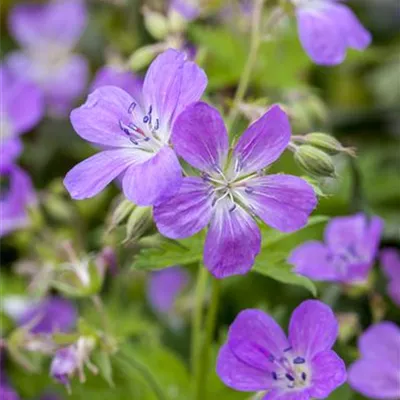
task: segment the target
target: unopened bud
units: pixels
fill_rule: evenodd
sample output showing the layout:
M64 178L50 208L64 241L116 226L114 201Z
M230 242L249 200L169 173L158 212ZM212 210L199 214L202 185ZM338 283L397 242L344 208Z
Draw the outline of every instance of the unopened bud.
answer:
M137 239L141 237L149 228L152 222L152 211L151 207L139 207L139 206L134 209L129 218L127 223L126 230L126 236L124 242Z
M308 145L314 146L322 150L326 153L331 155L335 155L342 152L346 152L350 154L354 155L352 149L343 147L341 143L337 139L330 135L324 133L320 133L316 132L317 133L311 133L304 136L305 143L310 144Z
M337 314L337 318L339 323L339 341L346 343L358 334L360 329L360 325L358 315L355 313L347 312L349 313L341 313Z
M134 70L132 71L137 71L147 67L154 58L160 51L159 48L152 45L148 45L150 46L145 46L138 49L132 54L129 60L129 66Z
M99 264L95 257L89 256L79 258L73 251L72 247L68 243L63 246L69 251L69 262L60 265L55 269L53 284L57 289L68 296L79 297L91 296L99 292L102 286L104 280L105 270L103 266Z
M112 214L109 229L109 231L116 228L119 225L131 214L136 206L135 205L135 204L130 201L126 199L124 199L118 203Z
M144 23L148 31L154 38L159 40L163 39L167 36L169 28L168 25L168 21L166 17L160 13L151 10L144 6L143 12L144 18Z
M311 175L317 177L335 177L335 167L332 160L330 156L321 150L309 145L302 145L297 147L294 156L295 160L301 168Z

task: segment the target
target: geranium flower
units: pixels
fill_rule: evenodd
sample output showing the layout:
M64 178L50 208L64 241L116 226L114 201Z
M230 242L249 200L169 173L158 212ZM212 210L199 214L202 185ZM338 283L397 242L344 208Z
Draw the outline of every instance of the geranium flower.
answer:
M246 130L233 149L229 150L228 135L221 116L217 110L200 101L189 107L177 118L172 139L175 151L187 162L202 172L202 176L185 178L178 194L171 199L155 207L154 212L155 221L160 233L170 238L177 239L191 236L209 225L204 252L205 265L215 277L221 278L237 274L245 274L250 270L260 249L261 241L260 231L254 219L255 215L272 227L285 232L295 231L305 225L310 214L317 204L317 199L313 189L306 181L294 176L281 174L271 175L263 175L258 172L278 159L290 142L291 130L287 115L277 106L272 107L269 111Z
M358 344L359 350L361 354L361 358L351 365L349 371L349 384L355 390L372 399L396 400L400 398L400 328L393 323L385 321L372 326L365 331L360 338Z
M347 48L353 48L360 51L368 47L371 41L371 35L361 24L350 8L343 4L338 0L291 0L296 9L296 16L298 24L298 30L301 43L308 55L316 64L327 65L334 65L342 63L346 56Z
M379 245L383 227L383 221L378 217L372 217L369 221L368 217L362 214L357 214L353 216L333 218L326 227L325 234L325 243L314 241L310 241L303 244L296 248L289 257L288 261L295 266L295 272L315 280L341 282L349 283L366 280L369 272L373 265Z
M84 139L101 146L106 149L80 163L69 172L64 181L65 186L74 199L82 199L92 197L101 191L114 179L121 175L123 191L127 198L138 205L154 205L174 195L179 189L182 179L181 167L174 151L170 146L169 141L174 123L179 114L191 103L198 100L203 93L207 83L206 75L195 63L187 61L183 53L170 49L158 56L150 66L144 81L141 100L132 98L130 94L119 88L111 86L101 87L90 94L85 104L71 113L71 121L78 134Z
M259 310L249 309L241 312L230 327L227 340L220 350L217 362L217 374L226 385L236 390L245 392L268 391L262 399L267 400L308 400L313 398L322 399L326 398L338 387L346 381L346 369L343 361L332 349L338 334L338 323L331 309L320 301L308 300L295 309L290 320L288 339L280 327L270 316Z
M59 115L65 115L70 111L72 103L81 95L87 83L88 77L88 65L86 60L83 56L71 53L85 28L87 19L86 8L82 0L53 0L46 4L35 4L29 3L17 5L11 10L9 18L9 28L12 35L22 48L22 51L16 51L10 54L7 59L7 65L16 73L22 77L27 76L39 85L44 92L47 105L51 113Z
M380 259L382 267L386 275L389 280L388 288L387 289L388 293L394 302L400 307L400 253L398 249L392 248L387 248L382 251L380 255Z

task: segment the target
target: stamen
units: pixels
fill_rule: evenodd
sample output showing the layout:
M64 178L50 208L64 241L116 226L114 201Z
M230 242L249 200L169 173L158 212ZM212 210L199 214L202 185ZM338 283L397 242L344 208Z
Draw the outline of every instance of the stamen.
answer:
M247 186L246 185L245 192L247 194L252 194L254 192L254 188Z
M132 102L129 107L128 109L128 113L133 113L134 110L137 104L135 103L137 102Z
M158 130L160 126L159 120L157 117L156 122L156 124L154 128L155 132L156 131Z
M284 348L283 352L287 352L292 350L292 347L289 347L285 349Z
M285 376L289 381L294 382L295 380L295 379L291 374L287 373L286 375L285 373Z
M278 377L276 372L272 372L272 376L274 380L278 380Z
M296 357L293 361L294 364L303 364L305 363L305 359L302 357Z
M273 363L275 361L275 357L271 354L268 356L268 360Z
M307 376L305 372L302 372L301 376L304 382L307 378Z
M237 206L235 202L233 205L229 210L230 213L234 211L236 208Z

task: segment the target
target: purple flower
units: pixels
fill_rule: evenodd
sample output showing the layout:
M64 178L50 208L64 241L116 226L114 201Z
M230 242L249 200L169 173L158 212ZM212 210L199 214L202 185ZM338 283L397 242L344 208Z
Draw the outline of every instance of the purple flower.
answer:
M115 86L120 88L131 95L135 99L140 100L141 96L143 83L142 79L131 72L120 69L110 66L104 66L98 70L92 83L91 87L91 91L92 91L103 86Z
M7 152L3 147L7 141L31 130L40 120L43 114L43 100L41 92L37 86L24 78L16 76L11 70L0 64L0 85L1 89L0 114L0 121L2 158L4 157L9 158ZM4 159L0 161L3 165L8 163Z
M189 281L189 275L186 270L180 267L171 267L158 271L152 273L148 285L147 293L150 304L155 311L162 314L170 312L173 308L176 300L178 296L187 285Z
M7 59L7 63L14 72L21 76L27 76L37 83L44 92L47 105L52 113L59 115L65 115L70 111L72 102L82 93L86 85L88 77L88 67L86 59L82 56L70 53L79 39L86 25L87 18L85 6L83 0L54 0L46 4L36 4L28 3L15 6L10 12L9 23L10 32L22 48L22 51L15 51Z
M200 98L207 84L207 78L203 71L195 64L186 60L183 53L170 49L158 56L150 66L143 83L142 101L132 98L130 94L119 88L111 86L101 87L90 94L86 103L71 113L71 120L74 128L82 138L105 148L105 150L80 163L67 174L64 183L71 196L75 199L82 199L92 197L101 191L114 179L121 175L123 191L127 198L138 205L151 205L162 201L178 192L182 179L182 171L177 157L169 144L171 129L176 118L186 106Z
M197 18L200 14L200 9L199 0L171 0L170 5L170 9L175 11L181 15L182 17L188 21L191 21Z
M3 400L20 400L19 396L16 392L8 383L4 377L4 373L5 372L1 371L2 376L0 380L0 398Z
M378 217L369 218L362 214L357 214L353 216L333 218L326 227L325 234L325 243L314 241L306 242L295 249L290 256L288 261L295 266L295 272L315 280L342 282L348 283L366 280L369 272L373 265L379 244L383 227L383 221Z
M217 373L222 381L229 387L243 392L269 391L262 400L307 400L313 398L323 399L329 396L331 392L344 383L346 379L346 370L345 365L341 358L331 349L335 342L338 334L338 324L331 309L320 301L308 300L296 308L292 315L289 327L288 339L281 328L270 316L259 310L249 309L241 312L230 327L227 340L220 350L217 362Z
M43 300L37 304L27 308L23 314L19 318L18 323L21 325L25 325L35 321L35 325L30 329L31 333L38 334L43 334L57 332L68 332L75 325L77 318L77 313L75 308L71 302L63 298L52 296Z
M351 365L349 371L349 384L355 390L372 399L396 400L400 398L400 328L391 322L381 322L367 329L362 335L359 340L358 346L361 354L361 358Z
M380 255L380 260L384 271L389 281L388 289L388 293L392 299L396 304L400 306L400 253L397 249L389 248L382 251Z
M205 242L204 259L205 265L215 277L221 278L237 274L245 274L250 270L260 249L261 243L260 231L253 217L257 216L271 226L284 232L290 232L299 229L305 225L311 212L317 204L317 198L311 186L303 180L294 176L281 174L264 176L258 172L278 159L290 142L291 130L287 115L277 106L272 107L269 111L246 130L233 149L229 150L228 135L221 116L217 110L204 103L198 102L188 107L178 118L175 125L172 139L175 151L187 162L202 172L202 177L185 177L178 195L154 208L155 221L160 232L170 238L177 239L190 236L200 231L209 224L208 234Z
M29 216L27 212L27 206L35 201L35 195L29 175L19 167L13 164L9 163L18 153L20 149L20 141L8 140L5 146L0 147L1 154L5 158L0 163L0 222L0 237L1 237L15 230L25 227L29 224ZM4 161L9 162L4 165Z
M79 358L75 346L72 345L67 347L59 349L56 353L52 361L50 368L50 375L60 383L64 385L69 385L69 378L72 376L79 365Z
M346 56L346 52L349 47L361 51L368 47L371 41L371 35L360 23L355 15L350 8L336 0L291 0L296 8L296 14L298 25L298 30L301 43L308 55L316 64L325 65L336 65L342 63Z

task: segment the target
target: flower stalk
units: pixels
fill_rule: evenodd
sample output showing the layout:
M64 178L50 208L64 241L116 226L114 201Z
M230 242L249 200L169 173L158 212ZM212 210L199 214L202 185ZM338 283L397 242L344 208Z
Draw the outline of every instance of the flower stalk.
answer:
M248 59L243 71L233 100L233 104L227 119L227 126L230 131L233 126L239 113L240 104L242 103L250 82L251 75L256 64L258 51L261 43L261 25L262 11L264 0L256 0L254 6L252 17L252 26L250 48Z

